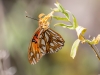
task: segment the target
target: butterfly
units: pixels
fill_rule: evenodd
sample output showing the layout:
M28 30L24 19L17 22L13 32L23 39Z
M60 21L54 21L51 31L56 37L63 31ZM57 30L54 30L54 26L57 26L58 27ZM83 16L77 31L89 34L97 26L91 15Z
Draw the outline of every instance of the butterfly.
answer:
M65 42L63 38L62 39L61 35L56 32L50 28L49 29L49 24L48 19L53 16L51 15L55 12L53 12L49 13L47 16L43 16L46 14L40 14L39 17L39 26L36 30L31 40L30 45L28 51L28 59L31 64L36 64L40 59L40 58L46 54L50 53L54 53L58 51L64 46L64 42Z

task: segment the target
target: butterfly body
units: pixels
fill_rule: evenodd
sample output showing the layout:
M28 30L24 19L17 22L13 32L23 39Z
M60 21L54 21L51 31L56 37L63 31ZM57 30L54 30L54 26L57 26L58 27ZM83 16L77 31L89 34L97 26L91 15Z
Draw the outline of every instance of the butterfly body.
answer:
M50 28L49 27L49 22L47 21L49 17L50 18L52 13L50 13L50 14L46 16L43 18L42 19L40 14L39 17L40 20L39 21L39 26L34 34L29 47L28 54L28 58L30 63L32 64L36 64L42 56L48 53L54 53L60 50L64 45L64 41L60 34L59 34Z

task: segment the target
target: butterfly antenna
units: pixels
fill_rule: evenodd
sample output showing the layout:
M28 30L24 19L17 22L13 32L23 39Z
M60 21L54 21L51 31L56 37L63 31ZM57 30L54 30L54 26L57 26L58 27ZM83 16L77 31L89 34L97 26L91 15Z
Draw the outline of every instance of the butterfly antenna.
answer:
M31 19L39 21L40 20L27 16L25 17L30 18L31 18Z

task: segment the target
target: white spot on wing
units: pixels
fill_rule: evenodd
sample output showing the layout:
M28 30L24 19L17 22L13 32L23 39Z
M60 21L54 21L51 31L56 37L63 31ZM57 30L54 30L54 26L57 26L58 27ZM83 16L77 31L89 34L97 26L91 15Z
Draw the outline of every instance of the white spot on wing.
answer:
M54 39L56 39L56 37L51 37Z
M50 48L50 51L51 53L54 52L52 48Z
M49 30L50 32L54 34L57 34L55 32L50 29Z
M51 34L47 31L45 32L49 35Z
M47 40L48 43L49 37L45 32L45 36Z
M31 56L33 56L33 53L31 51Z
M59 42L57 42L61 45L63 45L63 43Z
M36 62L34 58L33 59L33 63L36 64Z
M44 54L45 56L45 51L44 50L40 48L40 50L43 56Z
M52 43L49 44L52 46L54 46L54 44Z
M46 50L46 47L45 46L41 47L44 49L42 50Z
M57 48L56 51L59 51L61 49Z
M41 32L42 34L43 30L43 29L41 29L39 38L42 38Z
M57 42L53 41L53 43L57 44Z
M62 40L64 39L60 38L61 41L64 41Z
M41 44L45 45L45 42L42 38L41 43Z
M39 54L37 52L37 59L39 59Z
M40 33L44 32L43 31L43 29L41 29Z

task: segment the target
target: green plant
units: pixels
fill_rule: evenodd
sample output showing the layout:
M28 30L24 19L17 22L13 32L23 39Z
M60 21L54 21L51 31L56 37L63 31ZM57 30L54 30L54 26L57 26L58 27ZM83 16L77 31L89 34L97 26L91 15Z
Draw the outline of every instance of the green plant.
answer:
M99 42L100 40L100 34L98 34L98 35L95 39L95 37L91 40L85 38L84 35L87 29L81 26L79 26L75 17L70 11L64 9L60 3L56 2L55 5L57 8L53 8L52 11L56 12L60 12L66 16L64 17L55 16L53 15L52 17L57 20L60 20L68 22L70 25L67 25L63 23L58 23L53 26L60 26L64 28L67 28L72 30L76 30L76 31L78 38L79 39L75 39L77 40L73 43L71 50L70 56L74 59L76 55L77 49L78 51L78 47L81 41L81 43L88 43L89 46L93 49L96 54L96 55L100 61L100 53L96 46ZM71 19L72 16L73 21L69 20Z

